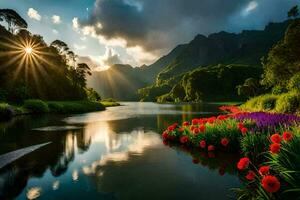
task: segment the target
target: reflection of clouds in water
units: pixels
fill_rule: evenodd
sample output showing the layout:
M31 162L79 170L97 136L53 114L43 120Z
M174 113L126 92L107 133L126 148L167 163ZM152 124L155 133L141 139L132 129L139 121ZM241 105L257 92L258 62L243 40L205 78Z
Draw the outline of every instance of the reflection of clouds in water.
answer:
M79 177L79 175L78 170L73 170L72 175L72 180L74 181L78 181Z
M110 145L106 145L106 154L102 155L101 156L100 160L95 161L89 165L84 166L82 169L83 173L87 175L93 175L91 174L101 173L101 175L97 174L98 176L102 176L103 174L98 168L105 165L110 162L121 162L128 161L130 154L141 155L146 148L160 144L161 144L161 140L159 135L153 132L146 133L142 130L135 130L128 134L116 134L112 132L108 129L108 133L107 131L106 134L102 134L101 133L102 137L97 137L102 139L102 141ZM118 144L118 148L113 144ZM103 133L102 131L99 132Z
M35 199L39 197L41 195L42 189L41 187L33 187L28 190L26 195L29 200Z
M178 111L178 106L170 104L143 103L134 102L136 103L123 103L122 102L123 106L113 107L107 108L107 110L93 113L83 114L78 115L71 117L66 118L62 121L72 124L88 123L106 121L118 120L139 117L137 116L144 115L167 115L190 114L207 114L211 112L194 112L190 109L186 110L183 105Z
M52 185L52 189L54 190L57 190L59 187L60 183L57 179L57 181L54 181Z

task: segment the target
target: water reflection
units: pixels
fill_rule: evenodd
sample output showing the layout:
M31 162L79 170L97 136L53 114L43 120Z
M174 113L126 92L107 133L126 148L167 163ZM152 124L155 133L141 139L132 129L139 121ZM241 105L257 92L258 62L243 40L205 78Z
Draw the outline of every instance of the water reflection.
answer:
M35 144L52 141L49 145L22 158L0 170L0 199L33 199L39 197L39 199L59 199L63 198L74 199L179 199L187 198L206 197L205 199L225 199L230 188L239 185L234 169L231 165L235 158L230 155L205 155L197 150L188 150L177 147L169 147L162 144L161 138L158 133L165 129L168 124L184 119L190 120L193 116L204 115L200 111L192 114L188 112L190 106L159 105L159 109L152 104L139 104L137 109L144 110L144 114L140 111L130 117L115 120L118 108L111 109L108 113L114 112L113 117L108 114L95 113L65 117L61 116L50 116L37 118L28 116L16 119L6 125L2 124L1 128L2 132L0 143L0 152L6 152ZM31 129L44 127L59 126L73 126L72 122L83 128L68 130L64 129L36 131ZM180 110L180 114L168 114L174 111ZM99 116L107 116L107 119L98 120ZM131 106L127 113L135 112ZM210 109L199 107L206 113ZM217 193L214 184L218 184ZM155 114L148 114L151 112L159 112ZM65 124L67 120L70 124ZM126 109L126 105L122 109Z

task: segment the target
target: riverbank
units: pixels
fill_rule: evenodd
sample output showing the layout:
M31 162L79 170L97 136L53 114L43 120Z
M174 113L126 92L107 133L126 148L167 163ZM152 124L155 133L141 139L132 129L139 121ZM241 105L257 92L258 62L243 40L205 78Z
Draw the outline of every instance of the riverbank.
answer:
M33 114L53 113L58 114L73 114L90 112L99 111L103 111L107 107L117 106L121 105L117 102L109 102L105 101L99 102L85 101L87 100L77 101L52 101L32 100L27 100L21 105L14 105L6 103L0 103L0 120L6 120L18 115Z

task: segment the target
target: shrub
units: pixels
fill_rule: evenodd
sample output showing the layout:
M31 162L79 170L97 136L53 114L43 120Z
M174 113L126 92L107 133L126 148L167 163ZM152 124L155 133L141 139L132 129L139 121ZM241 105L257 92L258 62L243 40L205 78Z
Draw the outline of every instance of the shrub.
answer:
M49 102L48 104L49 110L50 112L57 113L63 113L63 109L64 111L63 106L63 105L60 104L62 103L54 102Z
M80 113L97 111L101 111L105 109L105 108L102 104L98 102L82 101L64 101L60 102L58 101L56 102L48 102L49 107L51 112L60 113Z
M13 110L8 104L4 103L0 103L0 119L9 119L13 116L14 112Z
M298 92L300 92L300 73L298 73L295 75L289 80L288 85L288 89L290 90L294 90Z
M24 105L25 108L33 112L34 113L45 113L49 112L49 108L47 104L44 101L35 99L30 99L32 100L25 100Z
M300 97L299 93L295 92L288 92L290 93L283 94L279 97L276 103L276 110L277 112L286 113L293 113L297 111L299 109L299 105Z
M241 106L242 109L250 111L269 111L274 109L276 105L276 102L279 96L278 95L270 94L266 94L264 95L263 95L252 98L246 102L246 103Z

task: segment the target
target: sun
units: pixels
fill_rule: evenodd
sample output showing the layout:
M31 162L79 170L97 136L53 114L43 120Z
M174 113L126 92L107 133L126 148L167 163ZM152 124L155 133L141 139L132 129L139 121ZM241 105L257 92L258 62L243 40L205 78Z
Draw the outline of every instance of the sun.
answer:
M33 51L32 47L25 47L24 50L26 54L31 54Z

